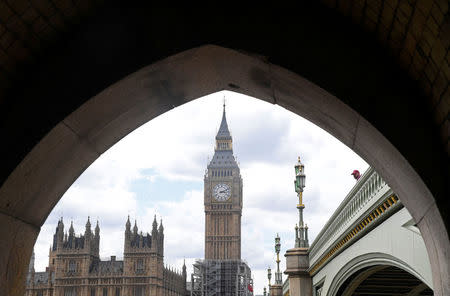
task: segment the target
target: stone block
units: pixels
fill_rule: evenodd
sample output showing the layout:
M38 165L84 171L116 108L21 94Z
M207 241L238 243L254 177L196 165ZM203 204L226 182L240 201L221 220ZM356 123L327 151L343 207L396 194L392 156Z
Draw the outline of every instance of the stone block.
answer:
M428 253L431 264L433 284L433 290L442 292L439 294L435 293L436 296L450 295L450 271L448 262L450 262L450 247L448 233L442 221L441 215L434 202L427 210L422 219L416 221L424 240Z
M432 86L432 101L439 101L441 98L442 93L443 93L448 85L448 82L444 75L442 71L440 71L436 77L436 78Z
M431 9L431 15L439 26L441 25L444 20L444 15L442 11L437 3L434 3L434 4Z
M353 142L355 130L359 115L353 110L330 94L319 87L291 72L276 66L272 66L272 73L274 96L278 105L292 111L318 125L342 141L346 145L351 146Z
M429 13L433 4L433 1L427 0L418 0L416 3L416 9L419 9L423 14L427 16Z
M434 44L431 51L431 57L435 63L435 64L440 65L441 65L445 57L447 50L442 44L438 38Z
M388 5L385 5L382 12L381 17L381 24L388 28L391 26L394 16L394 8Z
M425 73L427 77L430 82L433 82L436 77L438 70L438 69L435 63L431 60L430 59L425 67Z
M63 121L75 131L75 132L94 146L97 151L103 152L136 128L157 116L171 109L197 98L222 90L228 90L245 93L273 103L269 65L258 58L215 46L205 46L181 53L144 68L114 84L86 103Z
M0 213L0 225L3 225L0 229L0 259L0 295L17 296L21 296L25 295L25 285L27 270L35 241L39 232L39 228L31 225L7 215Z
M42 225L50 212L67 189L90 164L99 156L87 142L79 138L72 130L62 123L60 123L39 143L32 150L8 178L0 189L0 210L14 217L18 217L22 220L34 225Z

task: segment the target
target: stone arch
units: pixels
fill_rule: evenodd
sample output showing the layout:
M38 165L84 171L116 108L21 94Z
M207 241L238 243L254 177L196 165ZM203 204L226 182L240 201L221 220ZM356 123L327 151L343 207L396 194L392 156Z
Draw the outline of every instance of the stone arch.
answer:
M23 272L26 268L33 244L40 229L34 225L41 225L61 196L82 172L101 154L127 134L149 120L173 108L202 96L222 90L236 91L283 107L311 121L326 130L352 149L373 166L401 198L422 231L433 268L434 287L437 295L445 295L449 290L449 241L445 226L431 192L414 169L397 149L368 121L336 97L292 72L252 56L216 46L210 45L192 49L170 57L139 70L107 88L89 100L60 122L38 143L9 176L0 189L0 200L10 208L8 215L2 216L2 234L12 239L2 242L0 260L0 274L6 280L1 282L10 295L18 294L22 286Z
M382 253L370 253L363 255L359 256L350 261L345 265L340 270L333 279L328 289L327 296L336 296L339 290L346 280L351 276L358 272L367 268L368 267L372 267L376 268L380 266L391 266L396 267L407 272L421 281L426 284L426 280L410 266L406 263L391 255Z

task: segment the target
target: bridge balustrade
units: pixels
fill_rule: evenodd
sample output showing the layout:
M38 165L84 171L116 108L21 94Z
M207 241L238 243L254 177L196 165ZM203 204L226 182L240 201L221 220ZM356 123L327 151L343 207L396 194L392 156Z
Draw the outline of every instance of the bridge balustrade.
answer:
M393 193L388 185L383 181L379 175L373 168L369 168L361 177L353 188L348 194L318 235L312 244L309 251L310 266L314 266L315 264L329 248L335 244L338 239L349 230L358 219L365 214L382 199Z

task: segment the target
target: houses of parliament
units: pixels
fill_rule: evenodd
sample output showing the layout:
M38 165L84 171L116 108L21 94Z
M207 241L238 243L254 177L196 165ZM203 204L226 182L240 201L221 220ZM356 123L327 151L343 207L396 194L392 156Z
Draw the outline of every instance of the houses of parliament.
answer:
M105 262L99 259L100 230L97 222L94 233L88 218L84 235L76 236L72 223L67 235L64 231L64 224L62 219L58 222L49 253L49 264L45 272L34 272L34 258L32 258L27 279L26 296L142 296L147 295L166 296L188 296L186 266L178 273L164 266L164 232L162 222L158 225L155 217L150 234L138 233L136 222L133 229L128 217L125 227L123 260L116 260L115 255ZM216 143L213 157L207 167L204 178L205 238L205 258L194 263L189 289L192 296L210 296L214 295L233 296L244 296L253 295L253 283L249 266L241 257L241 220L243 204L243 182L239 166L233 153L233 140L227 124L224 102L221 124L215 139Z
M124 249L123 260L116 260L116 256L111 256L110 260L102 261L99 256L100 230L98 222L93 233L89 217L86 223L84 235L75 235L74 226L70 225L68 233L64 231L64 224L62 218L58 223L53 238L53 243L49 251L49 263L45 272L34 272L34 253L31 260L26 285L26 296L142 296L146 295L169 296L187 296L186 283L186 265L182 266L182 271L178 272L164 265L164 230L162 222L158 225L155 217L152 227L151 234L138 232L136 221L132 229L129 217L126 222L124 237Z

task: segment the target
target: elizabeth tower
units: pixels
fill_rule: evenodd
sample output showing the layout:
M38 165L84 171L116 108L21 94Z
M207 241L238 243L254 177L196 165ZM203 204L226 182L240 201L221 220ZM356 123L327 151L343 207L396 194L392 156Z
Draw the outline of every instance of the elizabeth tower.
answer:
M219 260L228 259L241 259L241 220L243 201L242 197L243 185L239 167L233 154L232 138L226 121L225 104L224 104L223 115L219 130L216 136L214 156L208 164L204 179L205 232L205 259L215 259Z

